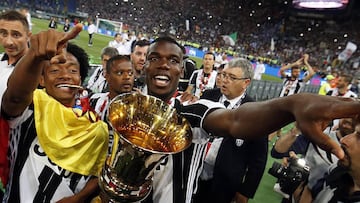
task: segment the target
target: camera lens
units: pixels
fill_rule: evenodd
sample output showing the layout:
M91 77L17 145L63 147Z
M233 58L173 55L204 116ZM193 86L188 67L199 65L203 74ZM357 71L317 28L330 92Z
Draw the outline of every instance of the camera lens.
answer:
M277 178L280 178L281 176L281 172L283 167L282 164L278 163L279 162L274 162L272 166L268 171L269 174Z

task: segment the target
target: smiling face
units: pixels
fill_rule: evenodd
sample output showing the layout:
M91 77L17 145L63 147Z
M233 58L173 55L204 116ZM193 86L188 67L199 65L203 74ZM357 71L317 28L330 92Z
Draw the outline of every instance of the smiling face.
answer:
M174 43L167 41L159 41L150 45L147 57L147 61L145 67L146 77L146 81L149 95L157 97L164 101L168 101L170 99L177 89L180 76L182 68L182 63L183 53L180 47Z
M61 103L66 106L73 106L75 103L75 97L79 90L75 88L63 87L59 87L59 85L65 84L80 85L81 81L80 70L80 66L78 61L73 55L68 52L66 55L66 62L62 64L48 64L44 69L43 74L40 79L40 85L46 88L46 92L55 99Z

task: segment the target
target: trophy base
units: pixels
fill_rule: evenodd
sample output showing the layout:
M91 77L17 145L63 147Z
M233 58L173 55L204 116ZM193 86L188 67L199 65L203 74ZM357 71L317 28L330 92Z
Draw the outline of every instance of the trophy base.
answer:
M152 180L145 181L141 186L134 186L123 183L112 174L110 168L105 166L102 170L101 174L99 178L99 184L101 191L104 195L100 195L103 202L118 203L126 203L137 202L142 200L146 198L150 192L152 188Z

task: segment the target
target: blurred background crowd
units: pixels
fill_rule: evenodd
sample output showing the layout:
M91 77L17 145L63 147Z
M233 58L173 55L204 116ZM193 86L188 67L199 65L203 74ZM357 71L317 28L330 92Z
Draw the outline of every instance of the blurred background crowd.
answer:
M93 19L100 18L123 22L126 31L145 36L150 39L159 34L164 32L172 34L181 40L198 44L200 48L206 50L214 46L219 53L225 50L230 50L237 54L244 54L255 58L260 57L275 59L278 65L284 64L294 60L304 53L311 54L311 62L316 68L317 72L328 72L332 69L354 74L359 65L359 51L355 52L345 63L337 60L338 56L345 48L348 41L358 45L360 41L359 25L360 27L360 1L349 1L348 8L341 10L335 10L328 12L314 11L305 13L292 7L292 1L284 0L264 0L254 1L250 0L232 1L228 0L222 1L202 1L196 0L192 1L176 0L113 0L109 1L93 0L68 1L64 0L20 0L14 1L6 0L1 2L0 6L13 8L28 6L34 14L38 10L66 17L70 14L81 14ZM232 34L235 45L222 36Z

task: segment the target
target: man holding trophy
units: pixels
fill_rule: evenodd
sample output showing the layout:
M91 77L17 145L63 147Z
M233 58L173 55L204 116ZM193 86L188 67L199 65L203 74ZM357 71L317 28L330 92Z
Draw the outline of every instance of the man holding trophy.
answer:
M296 120L299 124L300 130L307 136L324 149L330 151L340 158L344 157L344 153L340 147L321 132L331 119L342 117L356 117L360 111L360 104L356 101L325 97L306 93L262 102L257 102L246 104L234 110L227 110L221 105L205 100L200 100L192 104L185 105L192 95L178 95L177 89L181 71L184 52L183 47L170 37L161 37L152 42L149 48L145 69L147 90L148 94L174 107L179 114L187 119L191 126L193 139L190 146L185 145L179 150L173 153L163 152L170 155L164 158L156 159L159 163L155 164L152 188L152 193L143 201L161 203L176 202L191 202L192 197L196 192L198 179L202 166L204 142L210 134L220 134L243 139L251 139L261 135L266 135ZM154 106L157 101L153 99ZM156 108L162 108L159 104ZM125 103L132 103L125 100ZM141 116L146 117L146 113ZM167 128L172 128L170 124Z
M357 117L360 113L360 103L352 100L308 94L302 94L261 102L247 103L234 110L227 110L220 104L204 100L200 100L192 104L181 103L177 90L183 62L184 50L174 39L167 37L160 37L150 44L145 67L148 96L135 93L120 95L112 100L109 111L109 119L112 127L116 130L118 137L114 139L114 143L119 143L112 150L104 164L100 173L99 184L104 194L109 197L111 202L131 202L140 201L161 203L182 202L191 202L192 195L196 193L196 188L202 165L204 144L210 134L223 135L244 139L250 139L260 135L266 135L296 120L302 133L307 136L322 148L332 152L342 160L344 153L340 147L328 137L323 134L323 129L333 118L350 117ZM19 62L9 80L9 88L3 98L2 112L10 119L19 116L27 110L34 97L39 95L34 91L43 73L51 79L42 82L49 83L47 93L53 93L59 102L47 97L46 98L67 114L72 113L72 108L64 109L74 105L76 92L73 88L77 89L80 83L79 68L75 58L64 51L68 40L74 38L81 28L77 26L74 31L69 34L60 34L53 30L41 33L31 40L31 52L23 59L28 61ZM86 123L93 122L98 126L102 136L92 142L93 147L99 146L101 150L96 159L96 150L91 150L92 154L74 152L76 158L83 158L82 164L90 165L83 160L92 160L93 167L84 172L76 164L71 165L59 163L62 168L71 171L72 167L76 167L75 173L83 175L92 175L99 167L98 161L103 160L103 155L107 148L107 138L102 135L107 131L103 124L96 122L89 113ZM51 119L60 117L49 110L45 115ZM23 78L32 78L31 86L24 84ZM42 67L42 61L55 66L47 66L44 73ZM78 194L82 195L87 186L82 184L83 191L79 188ZM51 150L52 154L56 153L63 154L60 147L57 151ZM57 167L53 167L51 171L55 174L59 172ZM66 197L59 193L55 201ZM50 188L46 192L55 192L57 187ZM43 125L36 125L36 129L43 129ZM52 128L53 132L58 132L61 128ZM187 95L182 95L184 100L188 100ZM61 73L61 77L51 77ZM71 114L72 120L78 119ZM49 157L51 164L54 156ZM42 191L36 194L44 196ZM10 173L14 172L13 164ZM48 42L42 38L47 36ZM12 182L8 184L18 184L18 182ZM96 137L89 136L90 140ZM68 121L68 117L62 121ZM67 176L61 173L61 177ZM87 133L82 136L88 137ZM45 146L44 142L39 145ZM153 187L153 192L149 194Z

